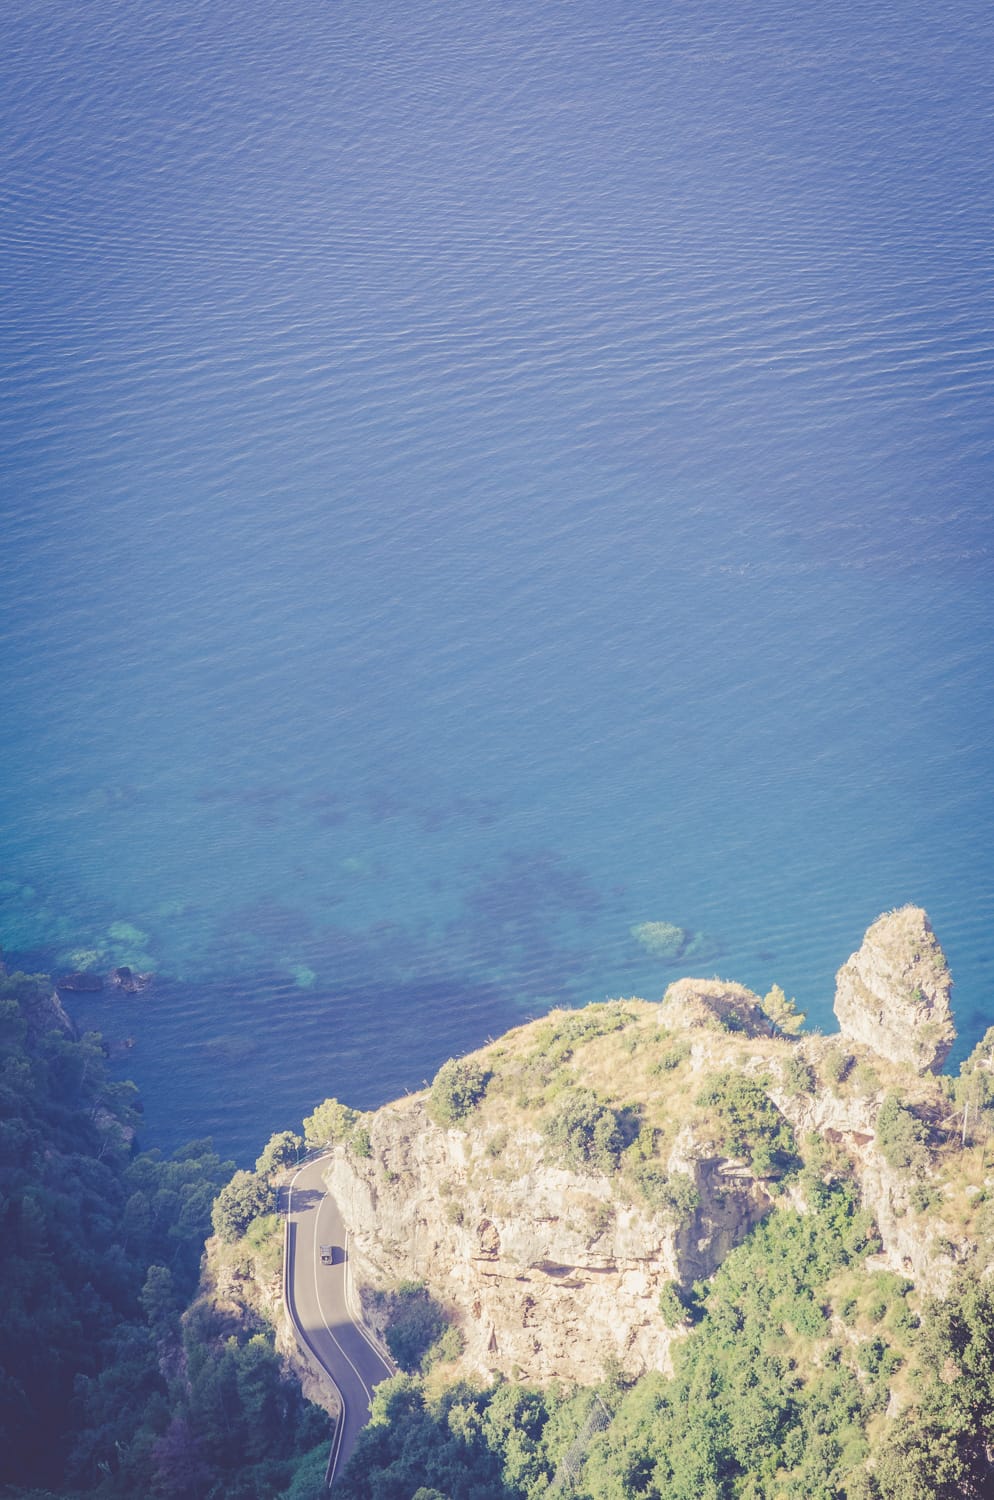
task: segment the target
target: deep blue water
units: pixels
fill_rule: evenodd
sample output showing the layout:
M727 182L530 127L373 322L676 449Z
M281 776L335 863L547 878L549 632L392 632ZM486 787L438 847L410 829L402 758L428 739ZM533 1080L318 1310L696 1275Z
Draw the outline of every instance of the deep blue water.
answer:
M359 4L12 0L0 59L3 551L1 555L4 832L0 941L15 961L68 967L84 949L158 974L145 996L79 998L79 1019L135 1046L116 1065L143 1088L149 1144L209 1133L243 1160L329 1093L368 1107L428 1078L442 1060L555 1003L659 992L689 966L794 993L816 1022L830 1025L834 974L878 912L912 899L925 905L951 960L964 1047L994 1018L991 855L994 292L990 276L994 20L981 4L697 5ZM671 921L702 935L692 961L653 959L629 932L643 921Z

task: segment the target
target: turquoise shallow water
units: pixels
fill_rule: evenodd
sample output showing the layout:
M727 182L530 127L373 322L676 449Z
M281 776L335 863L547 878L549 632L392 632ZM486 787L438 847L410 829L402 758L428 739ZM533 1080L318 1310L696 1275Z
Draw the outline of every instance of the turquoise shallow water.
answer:
M8 167L0 207L4 278L2 635L4 840L0 943L23 962L61 966L81 949L157 971L146 995L78 997L80 1019L134 1045L115 1065L141 1083L151 1143L210 1133L242 1159L330 1092L365 1107L422 1082L445 1057L555 1003L659 992L686 965L651 956L630 934L640 921L673 921L701 935L693 963L763 989L776 979L827 1026L835 971L879 912L909 899L925 904L950 957L964 1046L991 1016L991 558L990 19L979 5L758 10L565 7L357 7L182 4L158 15L111 4L84 12L15 4L0 90Z

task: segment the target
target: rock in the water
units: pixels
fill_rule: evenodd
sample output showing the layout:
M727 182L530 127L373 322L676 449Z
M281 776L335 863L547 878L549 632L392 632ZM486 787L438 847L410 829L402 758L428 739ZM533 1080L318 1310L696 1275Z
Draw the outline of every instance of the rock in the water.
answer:
M112 984L126 993L137 993L146 988L150 980L151 976L147 974L137 974L129 966L123 965L112 970L110 978Z
M96 973L85 971L77 971L60 977L56 981L56 989L60 991L80 993L93 992L100 992L103 988L103 979Z
M869 1048L894 1063L913 1066L919 1073L939 1071L956 1037L949 1001L952 982L944 955L923 909L908 906L880 917L867 931L862 944L837 973L835 1011L842 1035Z
M716 1024L725 1030L742 1032L750 1036L771 1036L774 1029L762 1009L759 996L741 984L713 979L683 978L671 984L664 995L660 1011L660 1021L664 1026L676 1028L694 1028Z

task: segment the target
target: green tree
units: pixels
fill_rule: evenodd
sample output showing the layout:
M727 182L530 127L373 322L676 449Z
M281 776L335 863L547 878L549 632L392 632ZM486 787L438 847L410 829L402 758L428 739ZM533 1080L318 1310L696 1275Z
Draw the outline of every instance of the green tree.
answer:
M276 1199L272 1186L251 1172L243 1170L236 1172L229 1183L222 1189L213 1205L212 1220L215 1231L223 1241L231 1243L242 1236L253 1219L274 1209Z
M257 1160L255 1168L257 1174L263 1177L267 1177L297 1162L303 1143L301 1137L289 1131L284 1131L272 1134L262 1153Z
M326 1146L344 1139L353 1128L359 1117L359 1112L331 1097L323 1101L312 1114L304 1119L303 1124L305 1139L308 1146L315 1147Z
M479 1103L485 1095L491 1074L480 1065L469 1060L449 1059L439 1070L432 1083L428 1104L429 1112L438 1125L449 1126L460 1123Z
M178 1293L173 1274L167 1266L153 1265L148 1268L148 1272L140 1294L141 1305L149 1326L158 1331L165 1330L179 1311L183 1299Z
M794 998L787 999L784 990L775 983L760 1002L761 1007L768 1018L778 1030L789 1035L796 1036L803 1028L807 1015L798 1011Z
M795 1142L791 1127L757 1080L737 1073L725 1072L713 1077L697 1097L697 1104L712 1112L720 1143L729 1154L746 1159L758 1176L775 1176L787 1169L795 1159Z
M436 1342L444 1335L449 1325L447 1316L441 1305L432 1298L425 1287L418 1283L402 1283L400 1287L388 1296L388 1322L385 1338L392 1357L401 1369L411 1372L421 1369Z

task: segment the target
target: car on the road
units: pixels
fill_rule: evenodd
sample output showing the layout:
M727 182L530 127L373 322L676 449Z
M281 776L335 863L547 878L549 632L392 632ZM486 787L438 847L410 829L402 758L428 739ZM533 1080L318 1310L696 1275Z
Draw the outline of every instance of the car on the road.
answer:
M322 1244L320 1247L320 1255L321 1263L327 1265L333 1265L340 1257L339 1248L332 1244Z

